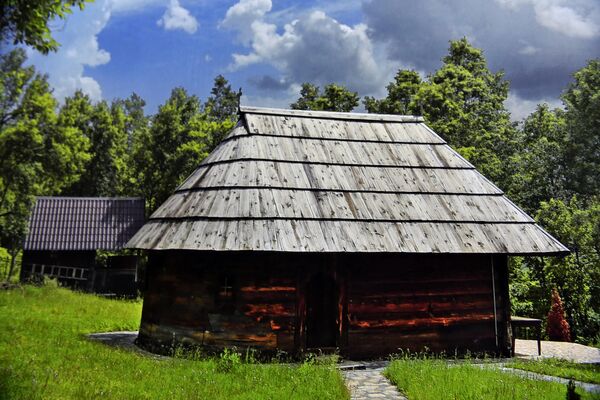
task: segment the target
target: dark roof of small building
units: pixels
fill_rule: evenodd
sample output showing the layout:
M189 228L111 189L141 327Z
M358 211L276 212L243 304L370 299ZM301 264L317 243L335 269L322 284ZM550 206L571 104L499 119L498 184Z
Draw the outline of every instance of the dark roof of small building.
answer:
M145 203L143 198L104 198L82 197L38 197L33 208L30 218L29 229L24 245L24 250L109 250L113 251L122 249L143 224L145 219Z
M129 243L128 247L157 250L176 249L229 251L234 250L308 252L478 253L482 254L558 254L568 252L567 248L536 224L534 220L509 200L502 191L480 173L425 124L422 118L409 116L302 111L242 107L238 124L228 136L154 213Z

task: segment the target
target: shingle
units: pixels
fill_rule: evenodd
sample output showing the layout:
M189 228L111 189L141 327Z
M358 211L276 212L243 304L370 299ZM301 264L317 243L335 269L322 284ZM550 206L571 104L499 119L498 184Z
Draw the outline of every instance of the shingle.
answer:
M24 245L24 250L120 250L144 223L145 204L143 198L88 198L66 197L38 197L32 210L29 225L29 230Z

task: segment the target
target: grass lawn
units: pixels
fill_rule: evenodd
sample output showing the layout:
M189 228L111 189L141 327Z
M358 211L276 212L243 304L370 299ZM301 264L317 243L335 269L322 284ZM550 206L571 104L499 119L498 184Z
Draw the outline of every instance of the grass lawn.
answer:
M600 365L590 364L579 364L564 360L558 359L542 359L544 360L528 361L519 360L511 362L507 367L515 368L529 371L547 375L551 375L591 383L600 384Z
M347 399L348 395L341 376L333 366L308 363L293 367L282 364L255 364L237 363L227 364L232 368L223 368L220 359L208 359L196 361L179 358L159 360L86 340L85 334L95 332L137 329L140 320L141 302L103 299L93 295L78 293L60 288L26 286L22 289L0 291L0 399L274 399Z
M448 364L446 360L430 359L413 359L408 358L393 361L385 371L385 375L411 400L438 400L442 399L465 400L487 399L502 400L564 400L566 395L566 385L550 382L532 380L507 373L488 368L481 368L470 363ZM597 399L598 397L577 389L584 399Z

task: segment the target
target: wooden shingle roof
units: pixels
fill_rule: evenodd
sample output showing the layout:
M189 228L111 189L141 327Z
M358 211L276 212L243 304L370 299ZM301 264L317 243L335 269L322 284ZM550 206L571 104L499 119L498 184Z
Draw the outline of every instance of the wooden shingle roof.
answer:
M239 124L154 214L129 243L127 247L147 249L231 250L335 252L469 253L536 254L564 253L569 250L547 233L426 125L420 117L284 110L241 107Z
M145 217L145 203L143 198L104 198L82 197L38 197L32 210L29 223L29 229L24 244L24 250L45 250L58 251L71 250L75 251L92 250L121 250L143 224Z

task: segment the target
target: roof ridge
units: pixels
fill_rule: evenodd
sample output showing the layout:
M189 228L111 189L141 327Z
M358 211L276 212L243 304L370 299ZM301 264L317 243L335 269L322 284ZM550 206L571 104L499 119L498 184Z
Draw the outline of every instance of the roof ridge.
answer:
M272 108L268 108L244 106L240 106L240 114L259 114L283 116L316 118L327 119L339 119L361 121L400 122L408 122L417 123L424 122L424 118L421 116L382 114L362 113L342 112L324 111L302 110L295 110Z

